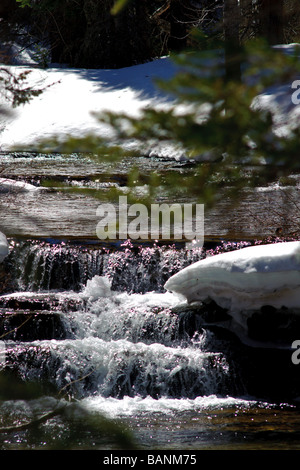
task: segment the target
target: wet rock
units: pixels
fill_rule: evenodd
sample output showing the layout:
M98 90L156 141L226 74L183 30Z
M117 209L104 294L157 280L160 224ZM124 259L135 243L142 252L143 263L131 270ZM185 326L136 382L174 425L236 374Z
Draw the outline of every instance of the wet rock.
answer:
M210 351L214 350L223 354L230 365L230 379L232 383L236 380L238 394L255 397L259 399L274 402L283 402L298 403L300 395L300 363L296 364L292 357L294 352L292 345L293 341L300 339L300 316L297 312L282 308L278 309L268 306L263 306L260 310L252 312L247 321L248 329L247 335L243 334L234 327L226 310L220 308L213 302L205 304L187 305L173 309L180 315L189 315L190 319L194 317L192 322L195 326L197 321L203 331L209 332L212 336L208 346ZM206 348L205 343L201 347Z
M296 338L298 332L300 332L300 317L299 312L285 308L277 309L267 305L262 307L259 311L254 312L252 316L248 318L247 324L248 328L248 335L251 339L260 341L269 342L275 344L279 344L291 345Z
M43 312L34 313L30 311L20 311L16 312L6 311L0 313L0 322L1 340L25 341L24 342L37 340L56 339L64 339L68 337L69 333L66 329L59 313Z

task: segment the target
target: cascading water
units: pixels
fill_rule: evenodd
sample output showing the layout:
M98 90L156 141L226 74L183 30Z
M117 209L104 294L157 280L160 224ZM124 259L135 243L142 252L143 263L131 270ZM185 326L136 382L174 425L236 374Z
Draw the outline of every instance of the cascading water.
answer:
M191 165L166 159L127 157L113 172L110 162L90 160L79 156L21 154L0 154L4 172L1 176L36 185L35 191L1 191L1 231L11 238L11 253L0 266L1 293L0 302L0 449L98 449L127 448L132 442L124 442L124 425L134 432L135 442L144 449L159 449L246 448L299 448L299 413L292 400L299 395L298 366L292 364L290 350L252 348L241 344L228 327L226 313L213 305L189 306L162 288L171 275L202 257L202 252L184 250L180 247L133 245L129 242L102 244L95 238L97 200L87 194L65 191L61 187L41 188L40 183L55 179L70 186L107 190L107 184L123 190L129 170L137 166L146 177L154 172L195 172ZM273 233L283 222L277 214L294 212L294 202L298 199L297 186L292 186L288 202L274 186L257 191L247 190L233 214L230 200L221 197L216 208L205 212L206 241L223 238L227 240L260 239ZM262 323L257 324L260 312L248 328L261 337L296 339L300 323L284 314L277 317L268 308ZM242 247L248 243L226 243L217 247L214 253ZM297 230L291 217L286 232ZM122 424L121 430L112 426L111 420Z
M111 287L113 291L123 291L130 293L163 292L165 283L171 275L204 257L201 249L190 250L178 249L174 246L133 246L130 241L122 243L115 249L103 247L97 248L61 242L57 243L32 240L27 241L11 241L12 249L9 258L6 262L9 266L9 273L14 283L12 288L17 291L34 291L65 290L80 291L95 275L106 276L111 279ZM248 245L242 243L230 245L228 249L234 249Z
M40 383L46 396L55 396L79 402L84 409L116 418L129 417L140 430L144 444L148 445L153 436L148 434L148 417L171 416L196 416L204 410L219 409L228 406L248 406L249 400L244 398L247 391L238 367L240 351L238 341L211 327L215 318L226 321L226 313L212 309L208 315L206 306L188 306L180 298L164 290L163 285L172 274L202 257L201 250L190 252L172 247L147 246L138 248L126 243L118 249L36 241L11 241L11 252L3 266L11 278L0 299L0 317L5 347L5 359L1 368L17 377L22 383Z
M41 379L49 381L59 390L67 387L70 394L80 398L97 394L107 397L148 397L192 398L205 395L234 393L235 387L228 361L222 352L211 351L206 346L208 333L201 328L201 318L190 309L177 310L180 302L173 294L163 292L163 284L170 274L201 256L201 252L188 259L187 254L171 248L147 247L139 250L127 249L110 253L106 250L82 249L62 244L23 242L16 245L8 262L13 273L19 273L16 284L19 292L1 297L1 307L5 310L14 307L15 311L33 310L37 314L37 309L59 314L61 323L56 336L47 339L17 343L7 347L7 357L22 379ZM72 299L73 307L68 309ZM42 317L35 316L39 322ZM31 328L36 328L33 322Z

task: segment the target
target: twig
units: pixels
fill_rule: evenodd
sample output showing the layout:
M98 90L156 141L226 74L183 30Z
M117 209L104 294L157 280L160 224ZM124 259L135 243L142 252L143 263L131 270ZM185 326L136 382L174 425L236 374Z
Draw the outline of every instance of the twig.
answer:
M30 315L25 321L18 326L7 332L0 336L0 340L4 337L17 330L20 328L30 320L33 316L34 315ZM18 314L14 314L12 315L16 315Z
M94 371L95 373L95 369L91 370L90 372L83 376L70 382L63 387L59 390L59 394L68 387L73 384L77 382L79 382L90 376Z
M161 15L170 8L171 0L168 0L165 4L160 7L151 15L150 19L156 18Z
M24 430L38 425L46 421L59 414L64 410L67 405L68 404L66 404L62 406L45 414L40 417L29 422L18 425L5 427L0 428L0 433L6 433Z

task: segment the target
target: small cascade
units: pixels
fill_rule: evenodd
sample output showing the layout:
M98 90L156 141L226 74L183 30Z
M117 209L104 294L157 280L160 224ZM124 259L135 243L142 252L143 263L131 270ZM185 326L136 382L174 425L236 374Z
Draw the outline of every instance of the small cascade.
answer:
M200 252L188 252L170 247L146 247L138 248L125 246L122 250L113 250L40 242L29 241L16 243L7 262L11 274L15 275L16 291L0 296L0 322L5 343L5 370L12 372L22 381L36 381L47 384L48 388L78 399L96 395L121 399L125 397L186 398L215 394L234 396L243 389L231 357L229 343L222 339L218 340L213 333L205 328L205 312L185 305L173 294L164 291L163 286L167 278L178 270L202 256Z
M235 395L240 388L239 381L235 377L233 364L226 356L224 345L218 350L214 335L202 328L203 322L201 316L191 309L175 311L176 301L168 294L150 294L146 295L122 293L94 300L90 299L76 311L61 313L61 321L69 335L64 338L57 336L44 340L8 342L6 352L6 363L9 370L14 370L20 379L27 381L41 381L70 396L80 398L97 395L121 399L125 397L180 398L191 398L214 394Z
M93 396L118 399L144 397L155 399L195 399L195 397L211 395L238 397L249 395L291 400L298 396L298 379L294 372L290 349L265 348L244 344L231 328L231 319L227 312L212 302L190 306L174 294L164 290L164 283L173 274L206 254L199 251L188 251L171 246L136 247L126 243L121 247L77 246L73 244L33 241L11 241L11 252L1 265L11 282L4 282L0 302L1 353L5 352L5 361L0 362L0 369L8 371L23 381L36 381L46 384L46 390L81 399ZM252 317L255 324L248 324L251 332L261 331L262 325L274 312L268 311ZM283 311L279 319L282 332L291 333L286 326L286 315ZM224 250L236 249L237 245L227 245Z
M144 293L150 291L163 291L163 285L170 276L187 265L198 260L202 256L201 251L193 251L178 250L173 247L156 246L152 247L143 246L135 247L125 242L120 250L113 250L101 247L97 248L62 243L53 243L32 240L15 242L10 255L6 261L10 275L14 283L14 290L21 291L71 290L76 292L80 291L87 281L96 275L107 276L112 280L112 290L123 291L130 293Z
M157 342L147 346L144 342L133 343L129 340L105 341L99 338L88 337L81 340L74 340L33 342L25 347L22 343L8 347L6 352L8 364L12 364L11 369L17 368L18 377L25 380L46 382L65 394L79 399L89 396L99 395L105 397L123 398L140 396L144 398L148 396L157 399L162 397L175 398L188 398L192 399L198 396L207 396L213 394L232 395L234 391L229 365L224 355L220 353L204 352L196 348L168 347Z
M102 271L103 258L96 251L84 249L78 249L77 247L63 243L49 243L42 241L26 241L16 242L7 261L11 275L14 281L14 286L16 291L30 291L35 292L57 290L70 290L79 291L88 278Z

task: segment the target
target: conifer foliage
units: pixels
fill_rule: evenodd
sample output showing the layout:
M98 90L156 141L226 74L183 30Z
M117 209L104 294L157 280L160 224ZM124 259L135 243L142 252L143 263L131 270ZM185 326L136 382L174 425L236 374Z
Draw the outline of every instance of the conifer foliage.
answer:
M155 142L162 145L180 147L196 165L193 174L177 181L169 181L164 177L153 178L157 187L164 185L194 194L207 203L219 196L216 188L225 186L235 193L243 186L256 183L258 179L272 179L298 168L298 154L299 128L292 129L289 137L282 137L274 131L274 119L271 113L259 110L254 104L259 93L268 86L291 83L299 75L298 52L289 57L270 46L284 39L287 24L291 24L291 11L298 12L298 5L290 0L281 0L277 2L244 0L187 1L179 0L75 0L16 0L23 8L31 10L31 25L43 18L45 27L51 42L52 53L60 60L88 67L118 67L140 63L160 55L164 52L176 52L174 58L180 72L170 82L158 84L172 96L174 102L164 109L146 108L140 119L132 119L125 115L108 113L98 119L112 126L121 145L127 141L137 141L139 154L143 154ZM69 152L73 146L97 153L101 156L111 154L123 155L121 150L94 136L81 142L74 139L66 145ZM249 165L256 170L249 173Z

